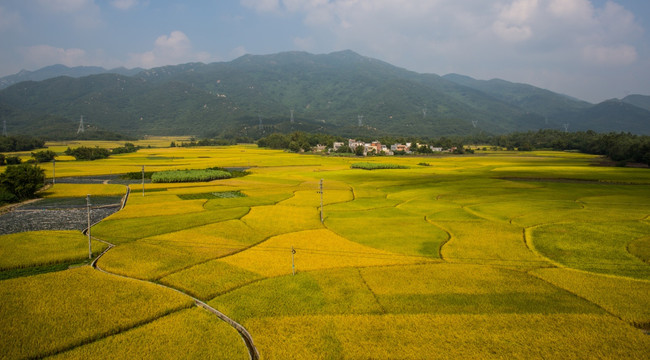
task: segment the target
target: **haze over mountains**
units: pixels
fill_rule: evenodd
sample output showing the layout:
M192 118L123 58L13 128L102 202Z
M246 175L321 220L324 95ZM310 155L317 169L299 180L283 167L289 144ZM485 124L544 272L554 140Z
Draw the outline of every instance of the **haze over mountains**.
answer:
M550 128L555 129L609 131L650 134L650 96L634 95L593 104L526 84L519 84L497 79L484 81L457 74L441 75L415 73L348 50L324 55L317 55L301 52L288 52L269 55L246 55L232 61L207 64L193 63L142 70L117 69L108 71L101 68L52 66L33 72L24 72L0 79L2 86L14 83L0 91L0 119L5 120L8 132L57 137L72 137L76 132L81 114L90 131L98 129L132 135L263 136L275 131L317 131L349 136L402 135L430 136L465 135L481 132L494 134Z

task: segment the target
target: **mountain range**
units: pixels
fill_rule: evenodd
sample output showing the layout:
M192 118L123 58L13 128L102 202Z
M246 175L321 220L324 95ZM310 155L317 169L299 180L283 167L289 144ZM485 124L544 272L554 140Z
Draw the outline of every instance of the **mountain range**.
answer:
M245 55L230 62L192 63L148 69L106 69L90 67L68 68L58 65L31 72L23 72L0 79L0 84L12 84L0 91L0 119L6 121L8 133L25 133L53 138L74 137L82 115L88 131L109 131L133 136L150 135L244 136L256 138L276 131L285 132L297 130L352 136L374 136L387 135L420 136L466 135L480 132L495 134L548 128L578 131L650 133L650 96L634 95L594 104L529 85L499 80L478 80L458 74L438 75L417 73L348 50L327 54L316 55L303 52L286 52L268 55Z

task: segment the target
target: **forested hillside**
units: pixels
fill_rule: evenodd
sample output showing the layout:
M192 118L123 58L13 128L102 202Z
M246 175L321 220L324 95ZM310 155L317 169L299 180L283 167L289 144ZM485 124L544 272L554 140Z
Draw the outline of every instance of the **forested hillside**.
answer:
M75 78L65 76L39 81L21 82L0 91L0 114L10 132L59 137L66 133L74 135L82 114L90 130L115 132L134 136L178 134L224 137L244 136L258 138L273 132L313 131L350 136L379 136L388 134L425 136L466 135L477 133L497 134L542 129L557 129L631 132L641 134L650 134L650 111L628 102L592 104L528 85L511 83L501 80L480 81L460 75L418 74L348 50L325 55L291 52L260 56L246 55L230 62L206 64L192 63L144 70L133 76L106 73Z

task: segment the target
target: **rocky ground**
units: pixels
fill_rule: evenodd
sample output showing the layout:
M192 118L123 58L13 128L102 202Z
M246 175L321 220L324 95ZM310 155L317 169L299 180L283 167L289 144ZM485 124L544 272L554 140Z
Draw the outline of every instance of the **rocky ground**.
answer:
M88 224L86 201L85 198L56 198L41 199L16 206L10 211L0 214L0 234L9 234L19 232L43 230L84 230ZM92 197L91 202L91 224L95 224L120 209L122 197ZM114 177L92 177L64 178L56 179L57 183L123 183Z

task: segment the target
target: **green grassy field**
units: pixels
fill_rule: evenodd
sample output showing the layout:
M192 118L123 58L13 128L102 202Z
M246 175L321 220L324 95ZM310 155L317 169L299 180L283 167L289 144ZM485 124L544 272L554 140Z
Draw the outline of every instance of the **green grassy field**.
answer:
M373 169L388 163L402 168L365 171L351 168L360 158L318 156L238 146L234 147L147 149L92 162L57 162L57 174L84 175L137 171L141 163L150 171L219 167L248 167L251 175L202 183L146 184L144 197L136 184L124 209L93 227L93 236L117 244L96 262L105 271L169 286L206 302L248 328L263 359L331 359L514 358L645 358L650 351L650 304L650 172L646 169L593 167L595 156L557 152L496 152L467 156L369 158L361 160ZM0 281L3 305L0 327L10 334L0 356L10 359L51 355L62 358L178 357L247 358L246 347L233 329L202 309L192 308L192 298L165 288L84 268ZM65 257L63 245L36 244L24 250L5 239L13 267L27 267ZM45 196L84 196L82 189L56 188ZM36 313L18 299L40 297L54 301L38 303ZM78 312L59 303L68 297L88 310ZM48 260L33 261L32 248L41 249ZM96 193L113 194L118 189L99 184ZM42 343L34 339L53 330L58 334ZM323 219L321 223L319 181L323 180ZM217 197L209 194L236 192L242 197Z

